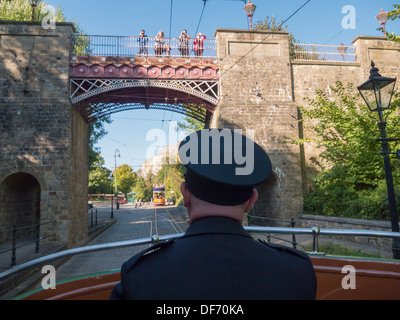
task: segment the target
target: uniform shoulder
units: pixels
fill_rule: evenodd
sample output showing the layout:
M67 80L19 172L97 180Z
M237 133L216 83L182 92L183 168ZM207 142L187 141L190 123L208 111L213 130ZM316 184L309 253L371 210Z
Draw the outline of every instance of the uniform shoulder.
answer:
M123 268L125 272L129 272L143 257L148 255L153 254L169 246L173 243L174 243L176 239L171 239L173 240L168 240L161 242L158 243L140 252L134 256L124 263L122 268Z
M281 251L298 256L309 261L310 259L308 255L300 251L293 248L277 244L275 244L269 243L264 240L260 240L259 238L259 242L268 247L273 249Z

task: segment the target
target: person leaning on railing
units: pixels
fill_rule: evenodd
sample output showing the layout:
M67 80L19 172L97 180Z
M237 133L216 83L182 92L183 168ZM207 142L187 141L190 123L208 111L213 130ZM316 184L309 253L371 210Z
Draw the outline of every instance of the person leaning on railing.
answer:
M154 49L156 56L162 56L163 53L166 52L168 56L169 54L170 56L170 48L169 44L165 42L164 37L164 32L160 30L154 39L155 44L154 45Z

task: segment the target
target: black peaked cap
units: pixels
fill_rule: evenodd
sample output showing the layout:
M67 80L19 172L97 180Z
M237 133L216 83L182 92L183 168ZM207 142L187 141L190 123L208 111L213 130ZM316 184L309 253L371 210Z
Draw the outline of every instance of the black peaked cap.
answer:
M269 158L265 151L257 144L250 139L238 132L227 129L204 129L195 132L187 136L179 145L179 156L181 163L186 167L185 179L187 187L194 195L203 200L215 204L228 206L237 205L246 202L251 196L253 188L258 185L267 180L272 171L271 163Z

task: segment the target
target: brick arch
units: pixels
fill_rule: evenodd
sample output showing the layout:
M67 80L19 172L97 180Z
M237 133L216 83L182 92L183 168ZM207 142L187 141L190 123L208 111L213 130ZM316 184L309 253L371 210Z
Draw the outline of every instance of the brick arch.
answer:
M34 225L40 218L41 208L41 194L42 190L39 181L34 176L29 173L23 172L17 172L9 175L0 183L0 224L3 228L8 229L15 225L18 227L29 226ZM19 236L28 235L34 232L35 228L27 228L19 231ZM1 236L0 240L7 240L7 233L1 233L0 236Z

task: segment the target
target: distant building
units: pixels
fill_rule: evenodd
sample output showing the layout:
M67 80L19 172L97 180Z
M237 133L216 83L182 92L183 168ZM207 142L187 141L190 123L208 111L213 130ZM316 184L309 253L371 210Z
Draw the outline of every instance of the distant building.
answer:
M149 173L155 174L161 169L163 164L169 164L167 163L175 164L177 160L178 144L174 144L169 146L168 146L159 150L158 154L148 159L142 163L141 169L137 172L138 176L145 178Z

